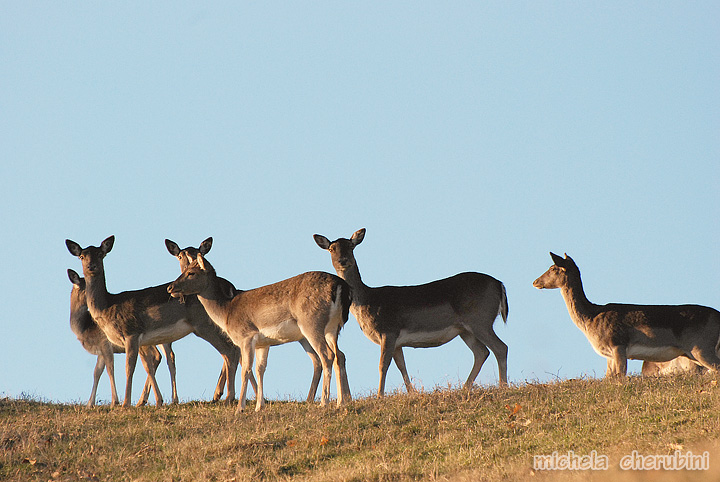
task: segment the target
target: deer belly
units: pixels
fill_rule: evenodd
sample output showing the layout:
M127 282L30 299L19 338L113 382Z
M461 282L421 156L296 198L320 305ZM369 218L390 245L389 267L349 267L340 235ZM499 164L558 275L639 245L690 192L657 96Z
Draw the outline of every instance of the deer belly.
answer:
M627 346L626 355L628 359L638 359L659 362L666 362L684 354L682 350L672 346L651 346L635 344Z
M183 319L173 324L156 328L148 331L140 335L140 345L155 345L173 342L193 332L193 327Z
M270 346L277 345L300 340L303 336L295 320L291 319L271 326L263 327L259 329L259 336L257 340L257 346Z
M441 330L431 331L416 331L412 332L407 330L401 330L398 338L396 342L396 346L405 346L418 348L435 347L445 344L460 334L460 330L455 327L451 326Z

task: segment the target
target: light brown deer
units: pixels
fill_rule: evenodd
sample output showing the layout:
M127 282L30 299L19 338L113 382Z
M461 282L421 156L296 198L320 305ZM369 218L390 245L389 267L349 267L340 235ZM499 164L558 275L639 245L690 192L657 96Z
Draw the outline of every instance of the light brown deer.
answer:
M393 358L400 371L408 392L414 390L406 369L402 347L423 348L441 346L459 335L474 354L474 364L465 383L466 389L472 386L491 350L497 359L500 384L507 384L507 347L494 332L493 325L499 313L505 323L509 314L505 286L496 279L484 274L471 272L417 286L397 286L369 287L362 281L353 250L364 240L365 228L354 233L350 239L341 238L331 242L324 236L315 234L314 238L318 246L330 252L332 263L337 272L352 288L353 296L351 311L366 336L381 347L379 370L380 374L378 397L383 397L387 371Z
M182 272L200 253L204 256L210 251L213 241L213 237L209 237L200 244L198 248L190 247L182 249L173 241L169 239L164 240L169 253L179 260ZM314 366L313 376L307 398L308 402L314 401L322 374L322 365L320 359L313 349L309 342L304 338L299 342L310 358ZM228 283L222 290L234 295L237 291L231 282L219 277L219 281ZM255 379L251 372L249 377L249 381L252 386L256 394L257 392L257 385ZM220 389L225 372L224 370L218 383Z
M192 247L187 247L182 249L172 240L166 239L165 244L169 253L177 258L180 264L181 272L188 266L190 257L194 258L199 253L205 255L211 250L213 240L210 236L202 242L198 248ZM235 393L235 381L236 373L231 377L227 376L230 370L229 364L225 361L218 380L213 400L219 400L222 396L226 383L228 388L228 393ZM224 339L225 351L234 352L232 359L240 360L240 350L220 328L210 321L211 326L207 329L218 333L215 338ZM257 393L257 386L255 378L251 374L249 382L252 387L254 392ZM199 303L194 295L182 300L192 303ZM231 292L235 291L234 286L229 282L225 288Z
M700 374L707 372L706 368L683 356L681 356L666 362L660 362L644 361L642 365L641 374L644 376L658 376L671 375L681 373Z
M132 379L140 346L155 345L173 342L189 334L194 333L209 342L218 350L229 367L229 375L233 383L228 385L227 401L234 399L234 378L237 367L239 354L237 349L218 329L211 321L199 302L182 303L178 300L172 299L167 294L167 284L143 289L112 294L107 291L103 260L113 247L114 235L103 240L100 247L90 246L83 248L72 240L65 240L70 253L81 259L86 285L86 297L89 312L111 343L124 347L126 355L126 388L123 406L127 407L131 404ZM152 383L156 386L154 374L149 374ZM162 405L162 399L158 398L157 404Z
M85 280L78 275L73 269L67 269L68 276L73 286L71 293L71 301L70 324L72 330L86 351L97 356L97 360L94 372L94 381L90 397L87 404L88 408L95 406L97 389L101 375L106 368L110 382L111 390L111 405L116 406L118 402L114 373L114 353L124 353L124 348L111 343L93 319L87 308L85 289ZM162 358L157 348L153 346L140 347L139 355L147 372L155 372ZM171 344L161 345L165 353L170 373L173 392L173 403L178 403L175 378L175 362ZM141 406L147 403L152 383L148 375L142 394L137 405Z
M270 346L307 339L321 360L323 371L323 385L321 395L321 406L329 402L330 383L333 363L335 363L338 398L338 406L351 398L345 367L345 357L336 344L339 332L347 320L350 303L350 289L344 281L331 274L319 272L308 272L277 283L246 291L227 292L227 282L218 277L212 265L199 253L179 278L168 286L167 291L174 297L196 295L214 322L223 329L240 348L242 353L241 387L237 412L243 411L246 404L246 391L248 379L256 355L257 359L255 368L258 390L255 410L259 411L264 406L263 391L263 378Z
M606 376L625 376L627 372L627 359L638 359L653 362L666 362L681 356L687 357L713 372L720 368L718 353L720 346L720 312L712 308L696 305L652 305L614 304L598 305L589 302L584 292L579 269L573 260L566 254L564 258L550 252L554 264L541 276L534 281L533 286L539 289L560 289L572 320L585 335L596 352L607 359Z

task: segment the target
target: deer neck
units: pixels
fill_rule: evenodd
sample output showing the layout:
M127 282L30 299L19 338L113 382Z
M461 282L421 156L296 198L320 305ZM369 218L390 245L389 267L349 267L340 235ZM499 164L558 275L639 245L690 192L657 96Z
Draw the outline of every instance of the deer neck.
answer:
M353 305L357 304L362 305L367 304L369 299L369 294L370 288L363 282L357 265L353 265L353 266L338 272L338 275L348 283L352 289L353 299Z
M107 291L104 270L97 274L85 274L86 286L86 298L88 310L93 317L97 320L102 318L102 312L106 310L111 304L109 299L110 297Z
M227 332L229 315L229 305L231 300L227 296L220 287L219 281L216 276L206 289L202 293L198 293L197 297L211 320L220 327L223 331Z
M84 289L81 293L76 287L71 294L71 312L70 321L71 329L76 336L81 336L87 331L97 326L90 315L88 309Z
M572 320L582 331L586 331L588 323L591 321L594 315L594 306L587 298L584 292L581 279L579 277L576 279L568 280L567 284L561 288L561 292Z

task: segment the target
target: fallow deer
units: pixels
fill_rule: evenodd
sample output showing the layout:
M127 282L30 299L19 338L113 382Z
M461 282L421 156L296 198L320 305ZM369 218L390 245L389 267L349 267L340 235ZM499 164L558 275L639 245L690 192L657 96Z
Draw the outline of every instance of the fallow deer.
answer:
M616 304L596 305L588 300L584 292L579 269L572 258L565 254L565 258L550 252L554 264L541 276L534 281L533 286L539 289L560 289L572 321L585 334L596 353L607 359L606 376L627 376L627 359L638 359L653 362L666 362L681 356L687 357L713 372L720 368L718 353L720 346L720 312L712 308L696 305L650 305Z
M114 373L114 353L125 353L123 348L110 342L91 316L87 307L85 289L85 280L78 275L73 269L67 269L68 276L72 284L70 321L71 329L87 352L98 356L94 372L94 381L90 398L87 404L88 408L95 406L97 389L101 375L106 368L110 382L111 390L111 406L118 405L118 397L116 389ZM147 346L140 349L139 354L146 370L155 373L162 358L157 348L153 346ZM171 344L161 345L165 353L170 373L173 395L173 403L178 403L175 378L175 359ZM137 406L146 405L152 384L149 375Z
M198 254L206 255L212 247L213 237L209 237L200 244L198 248L190 247L182 249L173 241L169 239L164 240L169 253L179 260L182 272L196 258ZM322 365L320 359L313 349L309 342L304 338L299 342L310 358L314 367L313 376L306 401L310 402L314 400L317 392L322 373ZM219 278L222 281L226 281L228 285L222 290L232 294L236 294L236 289L229 281ZM257 387L255 379L251 372L249 377L249 381L253 388L257 394ZM220 389L225 371L221 372L221 378L217 384Z
M178 300L170 298L167 293L167 284L143 289L112 294L107 291L103 260L113 247L115 236L110 236L101 243L100 247L90 246L83 248L74 241L66 240L69 252L81 260L86 284L86 297L89 312L111 343L124 347L126 355L126 387L123 407L130 406L132 390L132 379L140 346L155 345L173 342L189 334L194 333L212 344L221 354L226 363L230 367L229 376L234 377L238 362L238 351L210 320L199 302L182 303ZM235 396L232 383L228 389L227 399L232 400ZM149 374L152 383L156 385L154 374ZM162 404L162 398L157 399L158 406Z
M329 402L330 382L333 362L336 368L338 406L351 398L345 367L345 357L338 347L337 342L339 331L347 320L350 303L350 289L344 281L331 274L319 272L308 272L277 283L246 291L238 290L234 292L227 290L228 281L217 276L215 269L199 252L177 280L168 286L167 291L174 297L196 295L213 321L221 327L240 348L242 353L241 384L237 413L243 411L246 404L246 391L248 379L256 355L257 359L255 368L258 390L255 410L259 411L264 406L263 391L263 378L270 346L306 339L321 359L323 371L323 386L321 394L321 407Z
M406 387L409 392L414 390L406 369L402 347L424 348L441 346L459 335L473 353L474 364L465 383L466 389L472 386L491 350L497 359L500 384L507 384L507 347L494 332L493 324L499 314L506 323L508 312L507 296L503 283L488 275L472 272L458 274L452 277L416 286L397 286L369 287L362 281L354 254L354 248L363 241L365 233L364 228L355 232L350 239L341 238L331 242L324 236L316 234L314 238L318 246L330 252L332 263L337 272L352 288L353 296L351 311L366 336L381 347L379 370L380 374L378 397L383 397L387 372L392 358L401 373Z
M680 373L699 374L705 373L708 369L683 356L681 356L666 362L661 362L643 361L641 372L642 376L658 376L671 375Z

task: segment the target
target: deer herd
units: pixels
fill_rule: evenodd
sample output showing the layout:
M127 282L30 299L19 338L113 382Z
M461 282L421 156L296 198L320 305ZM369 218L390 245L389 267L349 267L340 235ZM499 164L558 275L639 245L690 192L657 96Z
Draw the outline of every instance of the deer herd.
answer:
M506 323L509 310L504 283L486 274L467 272L421 285L370 287L363 283L353 250L364 240L365 229L360 229L349 238L331 240L319 234L313 235L317 246L329 252L336 275L316 270L251 290L241 290L219 275L206 257L212 246L212 237L195 247L181 249L174 241L164 240L169 253L179 260L182 275L170 283L133 291L108 293L103 260L113 248L114 236L107 237L99 246L81 247L76 241L65 240L69 252L81 260L83 276L68 268L68 275L72 284L70 326L85 350L97 356L92 391L87 406L94 406L98 383L104 369L109 374L112 406L119 404L114 375L114 353L126 353L126 380L123 407L129 406L132 395L132 379L139 356L148 376L137 406L146 404L152 388L158 406L164 403L155 376L162 358L158 345L163 350L170 373L173 403L178 403L172 342L193 333L209 342L220 354L224 362L212 400L220 400L227 386L227 402L234 400L237 369L241 368L237 412L245 410L248 383L256 394L255 411L264 408L264 378L270 346L298 341L311 359L314 369L307 400L314 401L322 377L321 406L329 404L333 367L337 386L337 406L351 400L345 356L338 346L338 337L351 312L367 338L380 346L378 398L384 396L387 372L392 360L399 369L408 393L414 390L406 368L402 347L438 347L459 336L471 351L475 360L463 387L471 388L491 351L497 360L500 384L507 384L507 346L496 334L492 326L499 314ZM550 253L553 265L532 284L539 289L560 289L571 318L597 353L607 359L607 376L626 376L628 359L643 359L642 375L662 374L677 371L715 372L720 366L720 311L699 305L668 305L592 304L583 291L579 268L571 258Z

